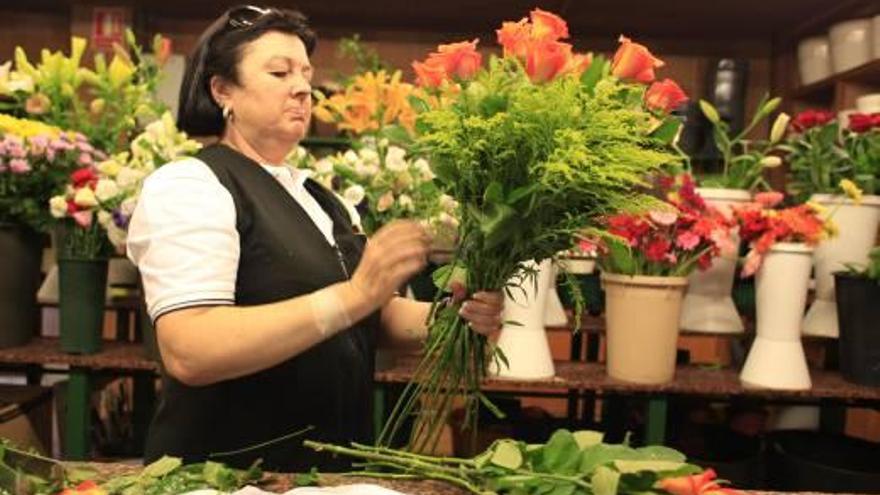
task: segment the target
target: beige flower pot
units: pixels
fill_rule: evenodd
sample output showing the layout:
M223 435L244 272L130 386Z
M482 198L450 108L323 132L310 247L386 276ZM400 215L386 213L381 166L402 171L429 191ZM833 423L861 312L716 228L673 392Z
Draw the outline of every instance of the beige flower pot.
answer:
M666 383L673 379L675 371L677 343L682 302L688 282L686 277L667 277L631 276L603 273L601 279L606 295L607 372L610 377L630 382L652 384Z

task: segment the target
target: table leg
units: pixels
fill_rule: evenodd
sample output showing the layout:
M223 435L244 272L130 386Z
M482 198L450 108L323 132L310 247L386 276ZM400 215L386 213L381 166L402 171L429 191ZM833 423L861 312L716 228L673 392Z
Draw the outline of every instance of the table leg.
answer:
M65 420L65 433L64 452L66 460L86 460L89 454L90 420L90 394L91 390L90 377L85 369L70 369L67 386Z
M645 445L663 445L665 442L665 433L667 421L667 416L668 402L666 396L664 396L649 399L648 404L645 438Z

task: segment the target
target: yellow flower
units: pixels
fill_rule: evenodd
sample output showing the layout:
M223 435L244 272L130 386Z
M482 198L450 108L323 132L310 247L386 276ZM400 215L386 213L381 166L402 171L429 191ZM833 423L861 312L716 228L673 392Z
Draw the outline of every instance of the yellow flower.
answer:
M839 234L839 229L836 223L830 220L824 223L823 228L824 233L828 239L837 237Z
M812 201L808 201L805 205L817 214L817 215L822 216L826 214L827 208L819 203Z
M863 192L855 183L848 179L844 179L840 181L839 186L844 192L846 196L853 200L857 205L861 203L863 196Z
M134 67L128 62L119 56L114 56L108 68L109 80L114 87L118 88L129 81L135 71Z
M95 194L90 187L83 187L76 191L74 198L74 203L78 206L84 208L89 208L97 206L98 202Z
M60 129L40 122L26 119L20 119L4 114L0 114L0 133L5 134L7 133L16 135L23 138L27 138L37 135L47 135L56 136L60 134Z

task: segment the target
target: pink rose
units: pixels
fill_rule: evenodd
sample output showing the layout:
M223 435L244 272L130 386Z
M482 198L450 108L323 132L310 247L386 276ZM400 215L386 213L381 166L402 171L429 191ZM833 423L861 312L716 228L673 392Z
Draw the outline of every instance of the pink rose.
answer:
M26 173L30 171L31 167L29 163L25 160L20 158L15 158L9 162L9 168L13 173L20 174Z

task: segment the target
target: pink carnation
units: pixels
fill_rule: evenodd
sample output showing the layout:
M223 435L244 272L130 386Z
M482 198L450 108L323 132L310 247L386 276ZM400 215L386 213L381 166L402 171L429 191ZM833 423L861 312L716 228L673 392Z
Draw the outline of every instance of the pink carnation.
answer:
M26 160L19 158L14 158L9 163L9 169L14 173L21 174L29 172L31 168L30 164Z
M651 220L660 225L669 226L675 223L678 218L677 212L667 211L651 211L649 214Z
M772 208L781 202L784 198L784 194L780 192L774 191L765 192L757 193L754 198L756 202L767 208Z
M685 231L678 235L676 240L676 244L681 248L689 251L694 249L699 245L701 238L696 234L690 231Z

